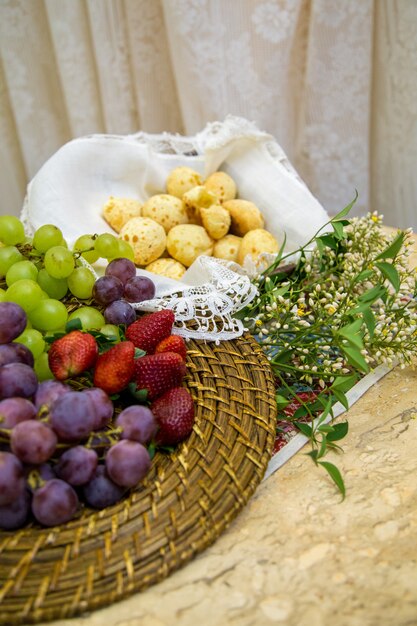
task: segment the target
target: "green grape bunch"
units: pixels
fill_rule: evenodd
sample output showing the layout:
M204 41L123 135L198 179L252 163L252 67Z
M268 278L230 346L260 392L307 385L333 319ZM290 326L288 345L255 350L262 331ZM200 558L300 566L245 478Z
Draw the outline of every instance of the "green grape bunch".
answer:
M98 277L92 266L98 259L103 259L109 263L116 258L127 258L133 262L133 251L130 246L110 233L98 234L85 234L78 237L71 249L60 228L52 224L44 224L37 228L31 237L27 236L22 222L15 215L0 216L0 300L13 302L21 306L27 315L27 326L17 340L30 349L35 359L35 371L38 363L38 374L41 379L49 377L46 354L48 346L44 338L45 334L65 331L66 324L76 317L80 318L82 326L98 328L106 323L104 317L94 304L93 288Z

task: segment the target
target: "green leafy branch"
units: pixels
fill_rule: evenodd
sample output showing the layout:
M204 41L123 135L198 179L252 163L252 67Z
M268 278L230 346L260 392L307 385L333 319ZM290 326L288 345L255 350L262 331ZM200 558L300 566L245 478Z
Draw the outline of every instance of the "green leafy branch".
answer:
M309 454L315 463L325 469L343 495L346 491L338 467L322 459L330 451L340 452L339 441L347 434L347 426L327 423L327 418L332 416L332 408L337 401L348 411L349 405L346 393L364 375L381 362L391 365L397 360L403 366L411 361L417 349L417 298L416 275L409 267L410 231L400 231L392 237L383 232L381 218L375 213L359 218L346 219L357 197L357 193L353 201L325 225L305 244L295 251L285 252L285 241L272 265L262 270L256 280L259 295L239 315L264 349L277 380L277 401L280 421L286 421L309 437L312 449ZM314 401L304 401L303 392L314 392ZM286 415L294 402L297 408L292 415Z

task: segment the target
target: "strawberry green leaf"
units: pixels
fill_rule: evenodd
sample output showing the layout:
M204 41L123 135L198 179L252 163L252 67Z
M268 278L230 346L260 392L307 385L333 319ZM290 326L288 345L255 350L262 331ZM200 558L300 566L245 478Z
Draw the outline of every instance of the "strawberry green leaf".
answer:
M146 389L137 389L136 383L131 383L128 385L128 389L130 393L134 398L140 402L146 402L147 400L148 394L148 390Z
M155 442L152 441L148 446L147 448L151 461L154 457L156 452L156 446Z
M66 334L74 330L82 330L82 324L80 319L79 318L75 318L69 321L68 321L65 327Z

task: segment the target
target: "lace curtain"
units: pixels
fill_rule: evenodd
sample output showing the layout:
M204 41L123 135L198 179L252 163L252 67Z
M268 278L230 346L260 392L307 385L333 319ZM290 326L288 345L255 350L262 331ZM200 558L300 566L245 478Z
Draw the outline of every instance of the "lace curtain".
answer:
M384 214L386 224L417 228L417 44L417 3L413 0L352 0L336 3L332 0L85 0L0 0L0 183L1 187L0 214L20 212L26 185L49 156L71 138L93 133L128 134L141 130L151 133L167 131L191 135L201 130L209 121L223 120L229 113L247 118L276 138L306 183L329 213L342 209L359 190L355 214L375 209Z

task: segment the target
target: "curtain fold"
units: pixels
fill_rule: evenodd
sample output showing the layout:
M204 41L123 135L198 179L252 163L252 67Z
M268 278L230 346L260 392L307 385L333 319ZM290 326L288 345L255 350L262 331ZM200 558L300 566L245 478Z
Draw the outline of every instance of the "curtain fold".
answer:
M329 213L342 209L359 191L359 198L352 215L374 210L384 213L386 224L417 228L417 70L417 3L413 0L352 0L338 4L330 0L69 0L0 0L0 182L2 189L0 212L19 214L27 182L55 151L71 138L93 133L128 134L143 130L150 133L168 132L194 134L211 121L224 118L229 113L246 117L275 136L309 187Z

